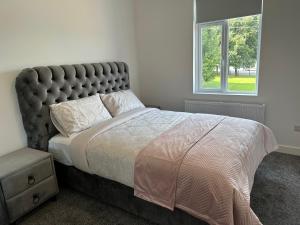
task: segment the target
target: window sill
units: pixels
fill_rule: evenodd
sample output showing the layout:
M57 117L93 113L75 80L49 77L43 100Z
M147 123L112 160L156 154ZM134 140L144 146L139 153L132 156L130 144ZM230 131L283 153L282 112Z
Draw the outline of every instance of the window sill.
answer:
M258 95L258 93L243 93L227 92L198 92L200 91L196 92L194 90L193 94L196 95L213 95L228 96L244 96L257 97Z

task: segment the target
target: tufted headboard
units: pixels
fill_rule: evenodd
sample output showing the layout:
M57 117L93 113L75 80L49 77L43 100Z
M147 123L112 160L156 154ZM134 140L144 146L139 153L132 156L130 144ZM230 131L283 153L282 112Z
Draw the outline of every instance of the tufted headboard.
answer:
M16 80L16 88L20 110L22 115L23 124L27 135L28 146L37 149L47 151L49 139L58 133L50 118L49 105L56 103L82 98L93 95L97 93L108 93L121 90L125 90L130 88L128 65L122 62L110 62L108 63L99 63L57 66L37 67L30 69L24 69L19 75Z

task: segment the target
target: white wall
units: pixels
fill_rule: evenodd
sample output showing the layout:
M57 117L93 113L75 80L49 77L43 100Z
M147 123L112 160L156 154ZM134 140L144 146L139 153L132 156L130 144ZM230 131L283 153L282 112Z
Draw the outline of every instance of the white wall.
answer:
M100 62L114 60L127 61L130 67L131 85L135 91L139 93L137 74L136 49L133 4L133 0L28 0L24 1L16 0L0 0L0 101L0 155L13 150L17 149L26 145L26 137L23 128L17 102L14 86L15 78L22 68L29 67L53 64L68 64L90 62Z
M264 0L264 11L262 40L259 97L201 95L193 95L192 91L193 63L193 0L136 0L136 18L140 84L142 92L142 98L145 103L161 105L164 109L178 110L182 111L184 107L184 99L219 100L230 101L266 103L267 107L266 117L268 126L272 128L280 143L287 150L300 153L300 133L293 132L293 127L300 124L300 73L299 69L300 61L300 46L299 42L300 30L299 22L300 18L299 12L300 2L292 0Z
M285 148L294 152L300 152L300 133L293 132L293 126L300 123L298 115L300 111L300 76L298 66L300 62L299 54L300 50L299 40L300 32L298 10L300 2L292 0L264 0L265 9L263 23L260 84L259 97L192 95L192 88L193 47L192 20L193 0L37 0L1 0L0 5L0 116L0 155L26 145L26 139L21 120L14 88L14 80L22 68L36 66L54 64L62 64L119 60L128 62L131 70L131 83L134 90L139 93L139 79L142 98L145 103L161 105L165 109L184 110L184 99L219 100L267 103L267 123L274 131L281 145L294 146L295 148ZM139 68L139 76L137 76L137 64ZM136 44L135 33L137 37L137 49Z

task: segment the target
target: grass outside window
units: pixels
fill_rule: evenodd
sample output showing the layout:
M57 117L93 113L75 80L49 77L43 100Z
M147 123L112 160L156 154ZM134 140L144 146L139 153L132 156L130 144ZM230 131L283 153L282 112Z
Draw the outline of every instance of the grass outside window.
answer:
M256 90L256 76L239 76L232 75L228 76L228 90L234 92L255 92ZM204 83L204 88L211 89L215 89L220 87L220 76L217 75L211 80Z

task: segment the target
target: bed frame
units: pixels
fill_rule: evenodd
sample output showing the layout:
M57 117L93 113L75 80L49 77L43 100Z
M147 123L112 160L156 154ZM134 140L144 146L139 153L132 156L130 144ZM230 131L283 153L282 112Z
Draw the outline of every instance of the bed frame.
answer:
M58 133L58 132L51 121L49 113L49 105L56 103L77 99L93 95L97 93L109 93L121 90L126 90L130 88L129 76L129 72L127 64L123 62L111 62L107 63L100 63L73 65L38 67L30 69L24 69L19 75L16 80L16 89L24 127L27 135L27 139L28 147L44 151L48 151L48 143L49 139ZM59 182L62 185L66 185L76 190L96 198L105 203L115 206L133 214L162 225L206 225L208 224L178 209L171 211L167 209L134 197L133 189L119 183L94 175L83 172L71 166L66 166L56 162L56 169Z

